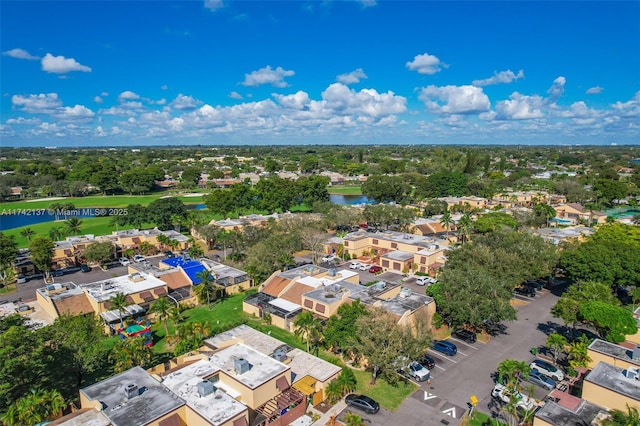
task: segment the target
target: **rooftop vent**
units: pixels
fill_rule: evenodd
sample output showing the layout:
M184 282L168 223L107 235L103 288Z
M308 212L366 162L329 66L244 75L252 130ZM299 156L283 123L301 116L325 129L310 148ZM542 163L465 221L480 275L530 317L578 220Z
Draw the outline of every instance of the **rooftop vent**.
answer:
M330 268L328 271L328 276L335 277L337 274L336 268Z
M213 383L207 380L202 380L204 381L199 382L197 386L197 390L198 394L200 397L204 397L209 395L215 392L216 389Z
M628 367L625 371L625 376L627 377L625 378L638 380L638 369L637 369L633 367Z
M410 297L412 294L412 290L408 288L403 287L400 292L400 297L407 298L405 297Z
M137 385L135 384L127 384L124 389L126 398L131 399L139 395L139 389Z
M632 356L633 360L639 360L640 358L640 345L635 345L633 351Z
M284 362L286 360L287 356L285 352L283 351L275 351L272 356L274 359L280 362Z
M241 374L245 373L250 370L250 365L248 361L243 358L239 358L234 361L234 367L236 374Z
M386 287L386 282L382 281L380 281L375 284L375 289L380 291L385 289Z

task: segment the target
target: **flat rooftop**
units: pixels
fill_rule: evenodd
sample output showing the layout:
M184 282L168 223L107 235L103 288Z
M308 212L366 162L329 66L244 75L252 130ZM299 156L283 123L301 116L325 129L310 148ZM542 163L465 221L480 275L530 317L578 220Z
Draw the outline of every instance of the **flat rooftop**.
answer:
M89 400L101 401L103 408L103 412L115 426L137 426L149 423L171 412L184 405L185 401L162 384L155 380L142 367L136 367L80 390ZM125 387L132 384L137 385L139 393L128 400L125 391Z
M327 272L329 269L315 265L304 265L297 268L291 269L287 271L283 271L278 274L279 276L290 279L294 279L298 277L313 276L323 273Z
M215 391L207 396L200 396L198 392L198 384L206 379L217 370L213 367L209 361L201 360L196 362L174 370L168 375L163 377L162 384L186 401L187 405L203 417L215 425L222 425L243 412L247 411L247 407L243 404L232 397L222 390L214 387Z
M290 361L287 365L292 370L292 384L308 375L324 382L342 369L338 366L330 363L303 351L289 347L285 343L266 334L260 332L246 325L239 326L210 338L205 341L208 346L214 348L218 348L226 346L232 343L243 343L259 352L268 356L272 356L276 351L285 349L287 357Z
M607 413L606 409L588 401L576 398L580 400L575 408L570 408L563 406L561 402L556 402L553 398L549 398L544 405L536 412L535 416L554 426L564 426L591 425L593 420L603 413Z
M340 282L320 287L315 290L308 292L303 295L306 298L327 304L331 304L341 300L346 296L363 291L366 287L348 282L344 281L340 281Z
M441 246L446 246L449 244L446 240L429 236L422 236L414 234L392 231L385 231L373 233L371 232L359 231L347 234L344 238L346 240L360 240L366 238L371 238L399 243L403 243L420 246L425 248L433 245L434 244Z
M54 301L59 300L78 295L81 295L83 292L82 288L78 286L72 282L67 282L61 283L50 284L36 290L40 295L47 299Z
M95 409L81 409L52 422L47 424L50 426L109 426L113 423L105 416L103 412Z
M162 287L166 285L163 281L152 275L140 272L137 273L115 277L87 284L81 284L80 287L85 290L90 297L99 302L107 301L120 292L126 295L138 293L142 291L147 291L158 287Z
M400 316L404 315L407 311L414 312L423 306L434 302L434 299L428 296L416 293L407 288L403 288L400 294L390 300L379 299L379 306L383 308L387 311L396 315Z
M387 253L381 256L381 258L386 259L401 261L404 261L413 259L414 255L413 253L408 252L399 250L395 250Z
M617 393L628 397L640 402L640 380L635 378L627 378L625 369L603 362L599 362L593 370L586 376L584 380L605 388Z
M589 349L624 361L633 364L640 366L640 359L633 359L633 350L627 348L617 344L605 341L601 339L596 339L589 345Z
M245 344L240 343L215 352L210 357L210 363L216 368L224 372L228 376L233 378L247 387L251 389L255 389L268 381L281 374L290 370L288 366L256 350ZM249 371L238 375L235 370L235 360L242 359L247 360L250 366Z
M233 267L205 258L199 260L216 276L216 282L225 285L230 285L246 281L250 278L246 272Z

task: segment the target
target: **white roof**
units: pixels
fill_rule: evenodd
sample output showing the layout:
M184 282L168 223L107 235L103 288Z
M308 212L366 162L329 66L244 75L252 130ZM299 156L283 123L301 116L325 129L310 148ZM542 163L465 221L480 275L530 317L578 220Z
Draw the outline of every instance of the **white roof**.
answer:
M279 298L272 300L268 303L276 307L286 311L289 312L293 312L302 308L301 306L292 302Z

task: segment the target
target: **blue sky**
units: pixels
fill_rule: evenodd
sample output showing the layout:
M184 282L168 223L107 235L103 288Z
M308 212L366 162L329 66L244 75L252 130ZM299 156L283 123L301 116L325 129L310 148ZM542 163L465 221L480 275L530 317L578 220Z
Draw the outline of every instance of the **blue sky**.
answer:
M472 1L223 1L0 1L1 99L0 135L4 146L69 146L219 144L581 144L640 144L640 2Z

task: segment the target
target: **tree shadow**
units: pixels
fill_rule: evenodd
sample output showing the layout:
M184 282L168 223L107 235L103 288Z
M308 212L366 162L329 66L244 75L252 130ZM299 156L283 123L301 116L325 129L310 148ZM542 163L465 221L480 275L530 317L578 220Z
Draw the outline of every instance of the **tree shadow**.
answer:
M538 323L537 328L539 330L546 334L547 336L554 333L562 334L567 332L568 328L564 325L552 321L548 321L544 323Z
M494 337L500 335L508 335L507 331L508 327L504 324L503 323L491 322L485 322L483 326L484 330L491 336Z

